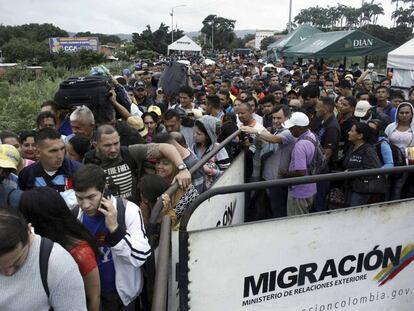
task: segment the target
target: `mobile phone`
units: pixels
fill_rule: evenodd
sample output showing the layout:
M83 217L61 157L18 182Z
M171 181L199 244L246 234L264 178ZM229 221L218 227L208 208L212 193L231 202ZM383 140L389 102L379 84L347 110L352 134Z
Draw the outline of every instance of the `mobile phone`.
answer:
M108 187L104 187L103 193L103 197L106 199L110 199L111 193L110 189Z
M108 200L109 199L111 194L110 191L107 186L106 183L104 185L101 194L102 192L101 202L100 207L106 210L107 209L105 205L102 204L102 198L104 198Z

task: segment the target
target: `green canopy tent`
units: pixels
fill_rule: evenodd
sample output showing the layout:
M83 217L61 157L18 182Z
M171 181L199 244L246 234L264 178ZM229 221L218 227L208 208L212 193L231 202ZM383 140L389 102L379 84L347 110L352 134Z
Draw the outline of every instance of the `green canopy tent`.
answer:
M267 51L271 50L282 51L290 47L297 45L305 40L314 34L322 32L318 29L307 24L303 24L305 25L302 25L282 39L280 39L273 43L268 46Z
M337 31L322 33L316 33L302 42L283 51L282 53L284 57L292 57L313 59L343 57L356 56L364 56L376 54L384 54L394 49L393 46L373 36L358 30L354 30L352 31Z

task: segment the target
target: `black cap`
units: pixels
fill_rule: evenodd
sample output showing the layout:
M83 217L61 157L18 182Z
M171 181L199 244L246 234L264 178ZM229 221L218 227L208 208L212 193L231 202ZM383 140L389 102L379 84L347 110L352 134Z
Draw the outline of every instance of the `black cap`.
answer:
M273 86L269 87L268 92L271 93L278 91L283 91L283 88L281 86L277 85L271 85Z
M145 83L141 81L137 81L136 83L135 81L134 88L134 89L138 90L140 89L145 90Z

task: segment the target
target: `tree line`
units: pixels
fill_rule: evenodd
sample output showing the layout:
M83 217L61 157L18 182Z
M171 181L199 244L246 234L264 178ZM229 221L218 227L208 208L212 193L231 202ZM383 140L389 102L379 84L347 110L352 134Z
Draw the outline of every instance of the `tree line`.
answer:
M53 37L69 37L68 32L52 24L47 23L41 24L32 23L16 26L0 25L0 49L4 62L23 62L29 65L38 65L47 62L56 67L62 66L70 69L89 66L104 61L105 57L101 54L90 50L82 50L78 53L69 54L62 52L50 54L48 38ZM150 58L159 54L166 54L168 46L171 42L171 31L176 41L185 34L181 29L172 29L162 22L154 32L149 24L141 33L132 33L132 41L128 42L115 35L108 35L99 33L83 32L76 33L74 37L98 37L100 44L114 43L121 47L115 56L123 60L131 60L135 58ZM244 46L247 40L251 40L252 36L247 36L243 39L237 38L234 32L235 21L214 15L208 15L202 22L201 35L194 39L205 48L211 48L212 42L216 49L231 49Z
M0 25L0 49L5 62L21 62L30 65L36 65L46 63L50 63L56 67L61 66L69 69L85 67L102 62L105 58L105 55L89 50L82 50L78 53L67 54L62 51L55 54L50 54L49 49L49 38L54 37L69 37L68 32L52 24L47 23L41 24L33 23L15 26L10 26ZM80 32L73 35L76 37L98 37L101 44L114 43L120 44L122 41L118 36L87 32Z
M303 24L308 23L324 31L354 29L358 28L391 43L396 46L401 45L410 38L414 23L414 0L391 0L395 5L395 9L392 14L395 28L388 28L377 25L379 16L385 14L381 4L372 0L363 2L360 8L339 4L335 6L319 7L319 6L302 9L294 18L294 27ZM54 67L62 66L70 69L90 66L105 61L105 55L89 50L83 50L78 53L69 54L61 52L54 54L49 53L48 37L65 37L69 36L68 32L51 24L36 24L32 23L18 26L10 26L0 25L0 49L5 62L22 62L32 65L51 63ZM132 41L121 40L117 35L108 35L99 33L83 32L75 33L76 37L92 36L98 38L101 44L114 43L121 47L115 56L122 60L130 61L139 58L151 58L160 54L166 54L168 45L171 43L172 31L175 41L185 33L179 29L172 29L162 22L157 29L153 30L149 24L140 32L132 32ZM204 18L201 24L200 35L193 39L205 49L230 50L244 47L249 40L254 39L254 34L247 35L243 38L238 38L234 32L236 21L219 16L211 14ZM262 50L276 39L269 37L262 40ZM287 33L286 29L281 33Z
M295 29L298 25L309 24L323 31L328 31L349 30L358 29L381 39L395 46L399 46L411 39L414 25L414 0L391 0L391 3L395 3L396 7L391 16L394 22L393 27L389 28L378 25L378 17L385 14L381 3L376 3L375 0L364 1L360 7L351 7L339 3L335 6L322 7L318 6L302 9L295 17L291 27ZM271 37L261 40L261 49L266 50L268 45L276 40Z
M294 17L294 22L299 25L307 23L319 28L325 28L338 30L347 29L353 29L367 25L377 25L379 15L384 15L384 11L381 2L377 3L373 0L369 1L364 1L360 7L352 7L339 3L335 6L319 7L319 6L303 9ZM394 27L400 27L413 28L414 24L414 0L391 0L391 3L395 3L396 7L391 16L394 22ZM404 6L409 4L409 7Z

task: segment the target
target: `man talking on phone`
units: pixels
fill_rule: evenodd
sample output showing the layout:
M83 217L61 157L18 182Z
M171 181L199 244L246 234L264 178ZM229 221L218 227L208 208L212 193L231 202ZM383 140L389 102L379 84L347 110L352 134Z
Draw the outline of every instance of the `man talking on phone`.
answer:
M80 168L73 177L73 186L79 206L72 211L82 223L97 239L102 255L97 259L101 285L101 310L135 310L135 302L143 287L143 279L141 267L150 255L151 251L146 234L140 209L136 204L121 198L116 198L109 194L106 185L107 176L102 168L94 164L88 164Z

